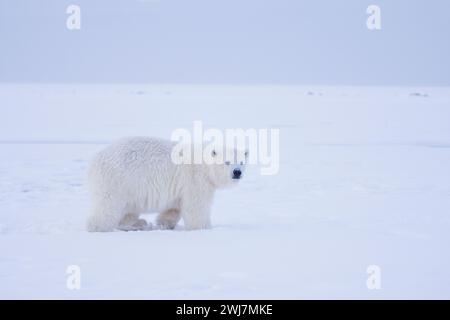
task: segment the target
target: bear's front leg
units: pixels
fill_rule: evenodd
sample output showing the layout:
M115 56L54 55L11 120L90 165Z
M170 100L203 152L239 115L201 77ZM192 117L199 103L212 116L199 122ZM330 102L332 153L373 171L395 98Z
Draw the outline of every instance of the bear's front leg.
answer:
M208 202L192 203L188 206L182 210L182 214L185 228L186 230L190 230L207 229L211 228L210 206L211 202L207 201Z
M160 229L170 229L168 230L174 229L181 217L180 210L178 209L171 209L164 211L159 214L156 221L157 225Z

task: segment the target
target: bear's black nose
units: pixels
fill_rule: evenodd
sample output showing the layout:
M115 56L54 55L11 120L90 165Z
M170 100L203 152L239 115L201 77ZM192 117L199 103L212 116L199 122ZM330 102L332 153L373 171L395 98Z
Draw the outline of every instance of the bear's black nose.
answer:
M240 169L234 169L233 172L233 179L240 179L242 173Z

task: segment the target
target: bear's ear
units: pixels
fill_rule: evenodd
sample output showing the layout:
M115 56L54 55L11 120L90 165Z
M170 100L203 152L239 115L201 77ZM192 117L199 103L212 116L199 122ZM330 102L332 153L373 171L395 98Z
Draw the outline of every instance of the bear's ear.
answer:
M217 154L215 150L214 149L211 153L212 157L215 157Z

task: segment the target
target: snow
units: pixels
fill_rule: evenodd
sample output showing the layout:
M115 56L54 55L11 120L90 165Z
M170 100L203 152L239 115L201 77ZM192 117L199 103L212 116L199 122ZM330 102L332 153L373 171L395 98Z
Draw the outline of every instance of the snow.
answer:
M32 85L2 84L0 91L0 298L51 298L74 299L88 298L189 299L231 298L238 299L359 298L450 298L450 259L448 251L450 240L450 88L366 87L159 85ZM92 156L109 142L124 136L143 135L169 138L172 131L180 127L192 129L193 120L202 120L205 126L223 128L280 128L280 173L273 176L260 176L258 168L252 167L237 188L218 192L213 207L213 229L188 232L181 225L174 231L87 233L84 228L89 206L86 184L86 169ZM68 265L81 266L81 290L69 290L66 285ZM381 267L381 290L369 290L366 284L370 264Z

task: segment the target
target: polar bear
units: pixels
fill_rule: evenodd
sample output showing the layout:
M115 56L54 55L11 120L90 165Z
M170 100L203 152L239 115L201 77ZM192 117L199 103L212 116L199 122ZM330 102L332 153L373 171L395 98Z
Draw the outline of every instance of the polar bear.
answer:
M156 223L159 229L173 229L181 218L183 218L185 229L189 230L211 228L211 207L214 194L217 189L234 185L242 178L248 156L248 152L244 150L212 150L210 158L218 157L225 158L224 154L232 152L235 161L217 161L210 165L205 161L198 164L175 164L171 155L175 143L171 141L157 138L134 137L121 140L107 147L96 155L91 164L88 175L89 187L92 199L92 211L88 220L87 230L91 232L108 232L116 229L125 230L148 230L152 228L145 220L139 218L141 213L150 212L158 212Z

